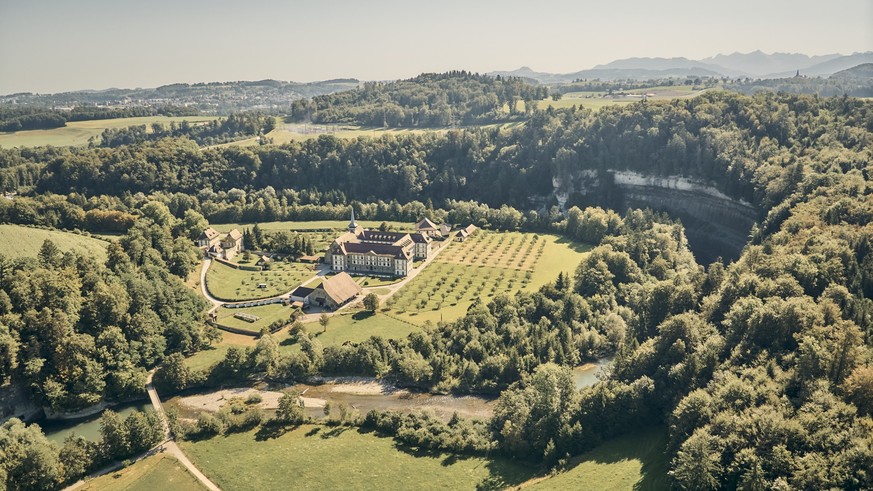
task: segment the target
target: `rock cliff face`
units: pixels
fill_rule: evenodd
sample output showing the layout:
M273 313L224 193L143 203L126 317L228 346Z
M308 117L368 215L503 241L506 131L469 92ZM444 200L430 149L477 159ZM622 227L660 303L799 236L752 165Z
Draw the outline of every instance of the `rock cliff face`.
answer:
M668 213L672 217L682 220L692 250L700 263L707 264L720 256L727 260L736 259L749 238L749 232L758 218L756 209L749 203L729 197L712 186L679 176L649 176L629 171L617 171L597 172L588 170L575 175L571 187L565 181L560 188L564 196L560 196L556 185L556 197L561 197L568 206L573 204L606 206L621 212L629 208L647 208ZM567 196L567 187L573 189Z

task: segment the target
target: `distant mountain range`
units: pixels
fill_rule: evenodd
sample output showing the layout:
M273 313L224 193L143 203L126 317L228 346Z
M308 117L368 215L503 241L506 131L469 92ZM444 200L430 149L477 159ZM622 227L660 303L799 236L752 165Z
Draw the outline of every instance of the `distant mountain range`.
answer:
M725 76L734 78L741 77L767 79L791 77L799 70L802 75L817 77L825 77L861 64L873 62L873 51L848 55L835 54L816 56L793 53L779 53L767 54L759 51L748 53L721 54L700 60L691 60L683 57L671 58L628 58L576 72L563 74L536 72L526 66L512 71L497 71L488 73L492 75L511 76L527 78L543 83L562 83L580 79L594 79L609 80L628 79L639 80L674 77L712 77Z

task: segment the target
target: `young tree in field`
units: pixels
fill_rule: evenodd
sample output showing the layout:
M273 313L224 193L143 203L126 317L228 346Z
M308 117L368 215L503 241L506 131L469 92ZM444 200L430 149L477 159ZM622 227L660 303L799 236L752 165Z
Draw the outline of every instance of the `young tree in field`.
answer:
M378 296L374 293L368 293L363 300L363 304L366 310L375 313L379 307L379 300Z
M327 327L330 321L330 317L326 313L322 313L319 319L319 322L323 329L322 333L327 331Z
M274 337L269 333L260 337L254 349L255 364L258 369L266 372L267 376L274 376L278 367L279 355L279 349L278 344Z

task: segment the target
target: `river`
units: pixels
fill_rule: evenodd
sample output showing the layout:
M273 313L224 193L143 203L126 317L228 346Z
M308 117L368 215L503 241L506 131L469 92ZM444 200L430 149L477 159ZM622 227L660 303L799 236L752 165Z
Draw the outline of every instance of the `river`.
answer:
M421 411L430 411L439 418L447 421L456 413L463 418L488 419L492 414L497 399L472 395L437 395L398 389L385 382L366 377L337 377L323 379L304 384L296 384L285 388L300 391L308 416L315 418L324 418L324 407L329 403L334 414L339 405L344 404L362 414L372 410L394 410L406 412ZM199 411L218 411L231 397L246 399L256 394L261 398L261 406L268 410L275 409L282 394L279 389L263 390L247 387L216 390L171 398L168 405L178 407L184 415L192 417ZM597 382L601 368L609 366L611 359L602 359L573 369L574 380L577 388L587 387Z
M608 358L605 358L576 367L573 370L573 375L575 383L577 389L579 389L593 385L599 381L598 376L602 368L608 368L612 363L612 357Z
M80 419L70 420L44 420L36 422L42 429L48 439L62 444L66 437L70 434L74 433L87 439L93 441L98 441L101 439L100 428L100 413ZM123 418L135 411L142 411L152 407L147 401L123 404L110 408L110 409L120 414Z
M308 416L315 418L324 417L323 408L327 402L334 408L343 403L363 414L371 410L395 410L407 412L426 410L432 411L440 419L449 420L455 412L462 417L469 418L488 419L493 412L496 399L470 395L461 396L420 393L395 388L386 383L367 378L346 377L325 379L321 384L298 384L288 387L302 393ZM277 391L261 391L250 388L221 389L199 394L171 398L172 403L187 409L216 411L231 397L246 397L256 392L262 396L264 409L274 409L281 394ZM74 420L44 420L38 422L49 440L62 443L68 435L74 433L92 441L100 441L100 413L86 418ZM611 357L573 368L574 380L577 388L583 388L597 383L599 370L612 364ZM146 401L119 405L111 409L124 417L137 410L141 411L152 407Z

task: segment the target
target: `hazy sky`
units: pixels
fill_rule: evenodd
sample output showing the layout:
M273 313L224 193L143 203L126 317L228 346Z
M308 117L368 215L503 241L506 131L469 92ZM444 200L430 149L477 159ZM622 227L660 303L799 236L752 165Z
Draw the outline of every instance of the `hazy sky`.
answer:
M482 72L528 66L538 71L571 72L630 56L650 56L702 58L720 53L760 51L815 54L844 53L873 50L873 0L752 0L659 2L636 0L586 2L577 0L482 1L468 0L399 1L391 0L228 1L222 0L0 0L0 95L21 91L44 92L113 87L151 87L174 82L274 79L304 81L342 77L388 79L413 76L421 72L463 69Z

